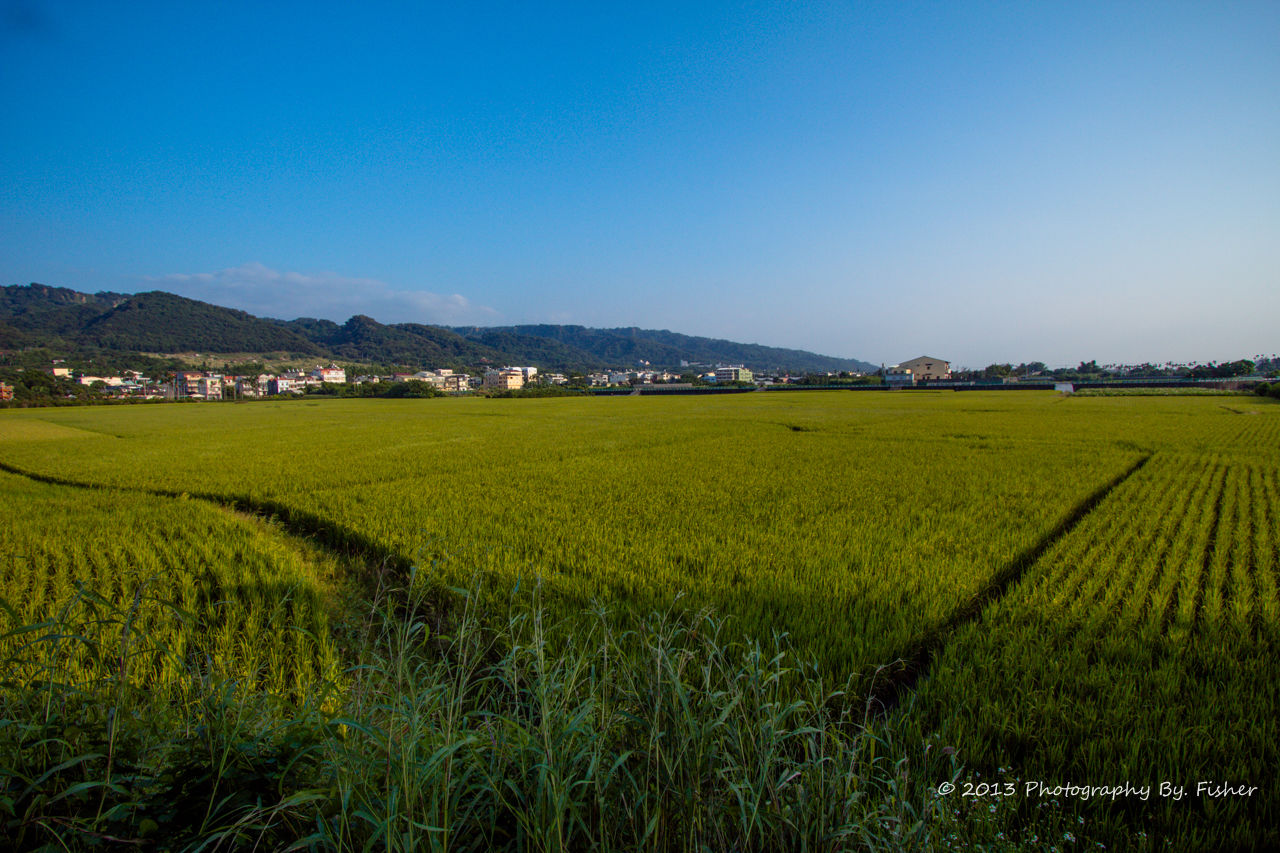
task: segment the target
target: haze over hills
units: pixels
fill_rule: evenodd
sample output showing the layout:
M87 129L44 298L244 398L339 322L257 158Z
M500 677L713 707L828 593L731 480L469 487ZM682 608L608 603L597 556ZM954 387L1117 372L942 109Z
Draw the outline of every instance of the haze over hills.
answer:
M117 353L289 354L293 356L391 365L473 367L503 364L526 364L552 370L592 370L648 363L654 368L679 368L682 364L741 364L758 371L775 370L799 372L868 371L877 367L866 361L831 357L809 352L635 328L598 329L579 326L537 325L450 328L412 323L383 324L359 314L342 323L310 318L287 320L270 319L160 291L132 294L102 292L91 294L33 283L0 288L0 349L47 349L54 354Z

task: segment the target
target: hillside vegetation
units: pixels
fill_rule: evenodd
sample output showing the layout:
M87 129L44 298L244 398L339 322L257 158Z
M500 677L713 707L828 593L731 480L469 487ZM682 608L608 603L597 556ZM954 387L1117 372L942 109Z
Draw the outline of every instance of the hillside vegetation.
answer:
M585 371L630 366L646 360L655 368L678 368L682 362L742 364L755 369L812 372L875 369L869 363L799 351L687 336L664 331L550 326L451 329L414 323L383 324L360 314L342 323L305 317L293 320L262 319L242 312L159 291L130 295L110 293L89 294L34 284L6 286L0 294L0 351L37 348L53 355L102 358L103 353L288 354L383 365L466 368L505 364L534 365L545 369Z

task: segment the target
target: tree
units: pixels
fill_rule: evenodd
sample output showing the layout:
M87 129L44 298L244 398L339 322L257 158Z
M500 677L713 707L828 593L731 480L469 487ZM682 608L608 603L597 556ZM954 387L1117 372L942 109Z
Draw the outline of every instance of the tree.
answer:
M981 376L985 379L1002 379L1013 374L1014 371L1012 365L1007 362L1002 364L994 364L988 365L983 371Z

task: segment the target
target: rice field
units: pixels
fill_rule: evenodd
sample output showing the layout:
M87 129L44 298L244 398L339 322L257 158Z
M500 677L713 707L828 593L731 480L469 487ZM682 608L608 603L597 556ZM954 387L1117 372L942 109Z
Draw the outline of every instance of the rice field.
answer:
M81 583L124 608L140 594L156 600L154 635L172 637L180 659L198 647L264 689L296 693L335 671L337 616L368 591L370 555L437 592L478 582L483 608L509 617L513 591L537 586L549 619L568 626L593 609L632 625L672 607L714 610L727 638L762 642L781 635L822 681L864 698L908 660L906 688L883 722L902 754L947 746L967 773L993 778L1104 785L1125 781L1236 780L1259 787L1253 798L1196 796L1105 804L1061 800L1047 817L1038 798L949 801L964 838L1017 847L1105 843L1109 849L1264 846L1275 839L1275 670L1279 407L1255 397L1069 397L1037 392L805 393L704 397L514 400L330 401L0 412L0 481L7 507L0 597L22 603L13 619L36 620ZM217 616L199 636L184 633L178 611ZM314 532L324 549L299 540L298 532Z
M728 400L551 400L523 411L506 401L458 400L432 410L404 404L376 412L347 402L319 406L169 407L142 421L132 411L99 420L73 416L58 422L58 432L95 430L96 436L62 442L55 456L42 438L10 443L3 461L27 472L121 488L208 495L255 505L281 505L356 532L409 563L425 565L445 584L461 584L479 569L499 592L535 575L570 609L599 601L645 612L666 606L678 590L692 607L713 606L751 636L787 632L831 673L867 673L928 635L1090 494L1140 459L1143 452L1125 444L1048 438L1004 421L1012 414L972 404L920 419L921 408L869 407L855 395L825 395L824 401L767 398L754 405Z
M0 592L11 623L34 625L75 607L92 612L90 623L117 653L106 660L91 653L92 644L54 635L12 657L28 635L0 638L0 658L7 659L5 682L34 681L50 666L86 682L100 676L103 669L128 665L130 681L160 692L178 683L191 658L216 661L218 673L250 688L297 694L336 672L340 665L329 625L336 611L333 593L347 586L340 563L322 552L294 543L257 519L236 516L202 502L165 499L139 493L75 489L42 483L0 471L0 494L4 494L5 512L0 522ZM145 650L130 642L145 636Z
M1275 660L1280 636L1280 543L1280 465L1269 423L1253 421L1238 435L1248 443L1225 443L1210 453L1159 453L1029 569L1021 583L948 641L917 697L911 726L955 744L986 780L1025 790L1029 781L1056 791L1067 785L1132 786L1150 791L1069 804L1080 820L1073 838L1098 843L1119 837L1185 849L1268 849L1280 844L1280 779L1277 775L1280 703ZM1008 835L1026 841L1027 811L1063 803L1040 795L998 803L1011 811Z

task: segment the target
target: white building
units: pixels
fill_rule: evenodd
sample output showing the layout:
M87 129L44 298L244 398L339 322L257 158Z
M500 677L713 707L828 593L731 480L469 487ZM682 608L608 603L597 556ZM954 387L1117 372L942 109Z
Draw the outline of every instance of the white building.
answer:
M199 379L197 383L197 388L198 396L206 400L221 400L223 397L223 384L222 377L217 375L209 375Z
M915 385L916 377L910 369L903 369L897 366L884 369L884 380L886 384L896 387Z
M752 372L741 365L732 367L720 367L715 370L715 380L718 382L752 382Z
M312 371L311 376L323 383L346 384L346 374L343 368L331 364L329 367L319 367Z
M267 395L276 395L294 393L301 391L302 387L300 382L295 379L283 377L271 377L267 383Z
M123 385L125 380L119 376L98 377L96 376L82 376L76 380L79 384L87 386L91 385L95 382L100 382L109 387L117 387Z

